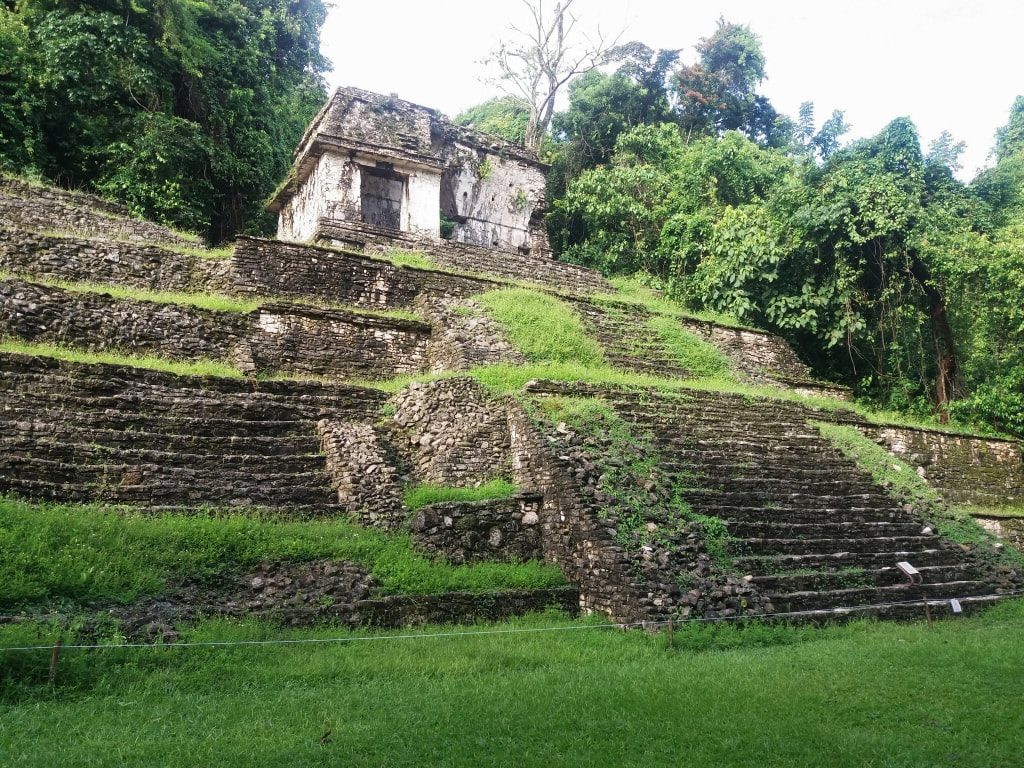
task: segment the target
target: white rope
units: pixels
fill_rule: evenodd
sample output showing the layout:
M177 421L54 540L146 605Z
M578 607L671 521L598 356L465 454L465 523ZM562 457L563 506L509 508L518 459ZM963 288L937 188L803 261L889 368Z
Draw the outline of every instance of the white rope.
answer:
M503 635L599 629L645 629L699 623L718 623L726 621L761 621L765 619L814 615L825 617L831 614L838 616L858 610L905 605L924 605L925 599L866 604L828 609L815 609L751 615L740 615L724 617L699 617L648 621L622 622L603 624L550 627L448 632L425 634L379 635L356 637L254 640L248 641L207 641L166 643L160 644L146 643L93 644L62 645L60 650L73 649L89 649L181 648L204 647L290 645L425 639ZM964 600L996 599L1024 594L1024 589L1009 592L961 598L928 599L929 605L940 605L953 599ZM54 646L49 645L0 647L0 652L16 651L52 650Z

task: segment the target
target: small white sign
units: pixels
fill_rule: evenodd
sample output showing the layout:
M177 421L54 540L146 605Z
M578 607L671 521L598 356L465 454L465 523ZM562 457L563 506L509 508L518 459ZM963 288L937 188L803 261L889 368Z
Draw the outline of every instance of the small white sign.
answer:
M950 603L953 614L958 614L962 613L962 607L958 599L951 599Z

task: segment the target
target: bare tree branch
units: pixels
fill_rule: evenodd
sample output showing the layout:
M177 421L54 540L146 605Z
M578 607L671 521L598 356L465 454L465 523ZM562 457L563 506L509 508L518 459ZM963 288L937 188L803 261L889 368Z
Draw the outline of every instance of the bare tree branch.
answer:
M509 28L518 38L514 41L504 42L483 62L496 67L500 74L491 80L506 92L524 98L530 109L530 116L526 131L525 144L532 149L539 146L551 122L558 92L570 79L615 59L620 34L607 41L598 28L595 40L583 35L579 43L572 40L578 19L569 12L575 0L559 0L550 15L545 11L544 0L522 0L532 18L528 30L513 25Z

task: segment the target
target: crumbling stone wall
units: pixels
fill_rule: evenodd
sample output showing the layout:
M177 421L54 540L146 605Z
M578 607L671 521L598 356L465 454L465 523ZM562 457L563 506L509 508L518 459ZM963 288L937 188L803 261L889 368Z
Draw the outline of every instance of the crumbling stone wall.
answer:
M246 237L239 237L232 261L234 290L241 294L276 296L316 296L344 304L374 309L411 308L417 296L426 294L439 298L463 298L486 291L497 285L492 281L406 267L399 267L385 261L326 248L285 243Z
M217 585L185 583L157 599L144 598L128 605L109 609L129 640L174 642L180 636L176 626L210 616L237 618L255 617L286 626L308 626L327 622L352 627L396 628L429 624L437 625L483 621L499 621L554 606L571 615L578 613L576 589L568 586L534 590L510 590L488 593L457 592L438 595L381 595L380 584L366 569L348 561L318 561L306 563L264 563ZM0 615L0 625L16 620L13 616Z
M543 497L540 518L544 559L560 566L570 581L579 587L580 608L630 620L650 618L640 605L645 596L640 579L632 569L624 549L615 541L615 531L589 510L570 465L568 456L551 454L547 440L522 408L514 408L508 413L514 481L521 489L538 493Z
M401 528L405 522L401 478L394 451L374 425L342 422L325 419L318 422L317 431L321 438L326 461L327 471L337 492L338 504L351 515L357 516L362 524L390 530Z
M424 383L415 382L392 398L394 422L406 433L405 444L397 447L407 456L412 475L418 482L457 487L464 487L510 475L509 438L505 406L492 400L478 383L469 378L453 378Z
M1007 516L1001 517L993 515L973 515L974 519L988 531L997 536L1019 551L1024 553L1024 518Z
M857 423L857 429L909 464L950 503L997 507L1024 504L1024 468L1021 445L1017 441L952 434L928 429Z
M122 206L87 195L65 192L50 188L40 187L0 176L0 219L19 228L42 232L57 230L87 236L99 236L116 239L172 245L201 246L202 242L198 237L178 234L149 221L127 218L128 212Z
M247 335L253 367L259 371L286 371L299 375L343 375L386 378L405 373L415 373L428 369L428 345L431 335L431 325L419 321L393 317L383 317L290 304L269 303L260 306L255 315L252 331Z
M185 305L115 298L106 293L69 291L12 278L0 280L0 334L37 342L62 343L93 351L114 350L188 360L204 357L226 360L246 371L265 373L287 372L295 375L384 377L427 370L431 325L419 321L271 302L250 313L208 310Z
M484 313L483 307L473 300L433 300L420 295L415 302L415 311L428 319L434 328L429 347L430 370L437 372L468 370L475 366L509 363L519 365L526 363L525 357L509 343L496 322Z
M714 323L692 319L681 319L683 326L723 352L748 379L755 383L790 386L802 394L824 396L850 400L850 391L845 387L812 381L808 368L781 337L767 332L748 329L731 328Z
M28 200L37 200L44 204L50 203L69 206L87 211L120 217L129 217L129 212L125 205L86 193L33 184L19 179L0 175L0 195Z
M415 546L423 551L444 556L449 562L460 564L486 561L519 562L541 558L543 554L539 513L543 497L533 493L521 493L511 498L469 502L445 502L425 506L417 511L411 523L412 539Z
M143 245L112 240L46 235L0 225L0 270L28 276L53 280L105 283L169 291L222 291L228 288L231 263L228 259L210 258L179 252L153 245Z

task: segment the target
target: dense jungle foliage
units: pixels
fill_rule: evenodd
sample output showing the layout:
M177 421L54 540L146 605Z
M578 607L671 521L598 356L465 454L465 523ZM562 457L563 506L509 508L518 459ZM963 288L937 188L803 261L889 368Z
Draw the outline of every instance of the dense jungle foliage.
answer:
M678 50L653 50L637 42L618 46L616 71L593 70L568 82L569 108L555 117L541 153L551 162L549 231L558 257L597 268L610 275L636 276L692 308L729 314L783 334L819 377L843 382L871 404L1024 435L1024 100L1019 96L994 145L995 165L966 185L954 177L960 145L945 133L924 152L911 121L897 117L877 136L843 144L847 126L837 110L817 129L812 103L805 103L795 119L781 114L756 90L768 71L758 38L748 27L721 20L712 35L698 43L696 64L681 64ZM0 7L0 169L123 200L135 214L223 241L240 232L269 233L274 227L262 204L287 171L294 146L325 97L317 38L326 13L321 0L7 0ZM458 115L456 121L522 141L529 111L522 102L505 96Z
M843 145L844 114L835 111L816 132L813 105L805 102L796 121L779 113L755 89L766 73L759 40L748 28L720 20L716 32L697 46L699 61L691 66L678 65L678 51L655 51L636 45L615 73L592 71L569 84L569 110L556 116L546 152L551 161L549 230L559 257L617 275L636 275L690 307L724 313L782 334L819 377L844 383L872 405L1024 435L1024 100L1018 96L1009 122L996 136L995 165L965 186L955 176L960 145L946 132L923 153L915 126L906 118L896 118L876 136Z
M174 227L203 233L215 243L241 232L270 233L275 222L263 211L264 202L289 169L292 151L326 96L321 76L327 64L319 54L319 31L326 15L324 0L8 0L0 6L0 170L99 193L127 204L133 213Z

